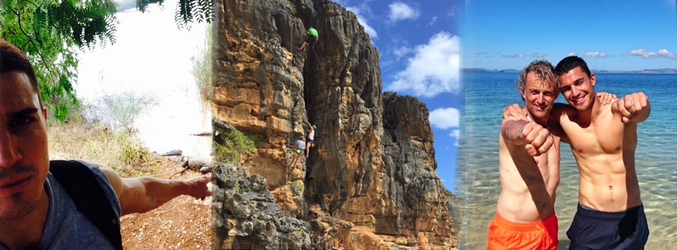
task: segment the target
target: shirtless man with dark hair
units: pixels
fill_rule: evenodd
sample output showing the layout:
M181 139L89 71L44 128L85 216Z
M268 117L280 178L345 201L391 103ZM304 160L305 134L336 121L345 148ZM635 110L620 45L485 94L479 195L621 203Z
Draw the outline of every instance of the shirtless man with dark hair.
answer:
M640 192L635 167L634 155L637 144L637 124L647 119L650 113L649 98L642 92L626 95L607 107L594 101L596 77L588 68L586 63L580 57L572 56L562 59L556 68L563 94L570 106L555 109L553 115L565 132L564 140L570 143L571 149L576 159L580 173L579 196L579 204L577 212L567 234L571 241L570 249L642 249L648 238L649 231L640 196Z

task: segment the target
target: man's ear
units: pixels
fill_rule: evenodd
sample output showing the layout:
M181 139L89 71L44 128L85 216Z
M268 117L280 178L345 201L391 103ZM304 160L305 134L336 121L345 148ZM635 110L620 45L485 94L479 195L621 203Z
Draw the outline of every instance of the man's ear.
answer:
M591 73L590 79L591 81L592 86L594 86L596 82L596 77L594 73Z
M525 100L526 100L526 98L525 91L522 91L521 94L522 99Z

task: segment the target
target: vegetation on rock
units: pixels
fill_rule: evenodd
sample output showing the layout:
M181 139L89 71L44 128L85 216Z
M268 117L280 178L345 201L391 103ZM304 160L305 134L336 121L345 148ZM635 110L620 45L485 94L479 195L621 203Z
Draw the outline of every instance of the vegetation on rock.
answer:
M248 152L255 149L255 145L253 140L241 132L233 128L234 129L226 130L224 133L220 135L223 142L223 144L220 144L215 141L214 143L216 154L216 159L217 161L226 163L235 161L239 161L240 153Z

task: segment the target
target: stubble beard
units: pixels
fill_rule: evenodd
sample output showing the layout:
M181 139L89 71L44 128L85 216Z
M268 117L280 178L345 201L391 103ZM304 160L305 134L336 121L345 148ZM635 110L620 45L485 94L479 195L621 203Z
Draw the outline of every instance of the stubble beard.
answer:
M41 195L39 195L33 200L25 198L27 189L23 191L12 194L0 203L0 221L10 221L22 218L31 213L37 206L40 200ZM19 173L34 172L33 178L37 178L38 174L37 168L32 165L16 165L9 168L4 168L0 169L0 180L11 177L11 176ZM38 188L40 192L44 192L43 189ZM36 180L28 180L32 182Z
M532 118L533 121L534 117L536 119L543 119L547 118L549 113L550 109L547 108L542 111L541 110L537 110L536 105L531 104L530 107L527 108L527 110Z

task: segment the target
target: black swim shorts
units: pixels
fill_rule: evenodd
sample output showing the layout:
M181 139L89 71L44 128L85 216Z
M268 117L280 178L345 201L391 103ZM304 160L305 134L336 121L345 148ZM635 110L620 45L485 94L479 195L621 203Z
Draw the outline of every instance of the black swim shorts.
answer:
M573 221L566 234L571 241L569 249L630 249L635 250L644 249L644 246L648 239L649 231L645 214L643 209L643 205L636 206L620 212L603 212L579 205Z

